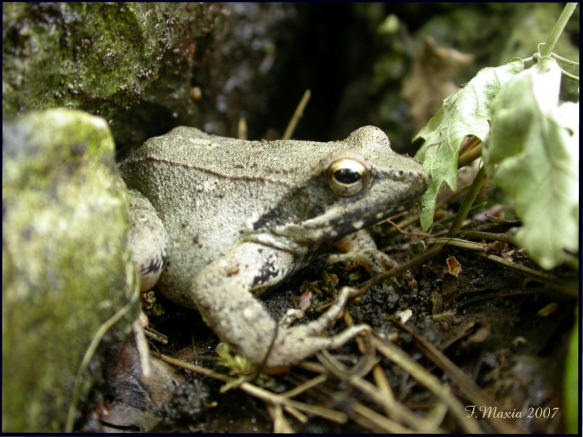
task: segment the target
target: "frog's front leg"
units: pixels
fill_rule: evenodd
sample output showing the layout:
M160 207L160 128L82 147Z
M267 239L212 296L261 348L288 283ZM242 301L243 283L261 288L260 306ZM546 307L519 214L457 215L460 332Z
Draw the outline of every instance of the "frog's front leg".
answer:
M332 325L341 315L348 300L354 293L354 289L346 288L342 289L336 302L318 319L307 324L288 328L285 323L279 324L270 316L263 304L254 297L253 290L274 286L292 272L297 260L295 255L288 252L252 242L245 242L236 245L226 254L203 269L196 277L193 283L193 300L205 321L223 341L229 343L240 353L256 364L271 367L290 365L299 362L321 350L338 348L369 327L363 326L352 327L333 337L321 337L320 334Z

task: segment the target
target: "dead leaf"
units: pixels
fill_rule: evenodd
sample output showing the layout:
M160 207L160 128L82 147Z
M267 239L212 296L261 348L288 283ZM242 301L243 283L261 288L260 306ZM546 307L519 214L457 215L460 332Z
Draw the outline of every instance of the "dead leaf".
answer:
M444 99L458 90L459 88L453 81L474 59L473 55L460 52L454 49L439 47L433 38L428 37L425 41L423 49L417 54L413 60L411 73L404 79L402 95L410 104L410 111L415 121L416 130L421 129L427 122L440 108Z

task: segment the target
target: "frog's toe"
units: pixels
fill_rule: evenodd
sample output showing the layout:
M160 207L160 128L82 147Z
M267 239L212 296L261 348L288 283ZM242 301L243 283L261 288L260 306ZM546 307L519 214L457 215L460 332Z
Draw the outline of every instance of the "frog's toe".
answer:
M299 329L303 330L304 336L319 336L327 329L333 325L336 320L341 316L348 301L348 299L357 297L361 295L364 291L357 288L345 286L341 289L336 300L325 313L323 313L318 319L294 329Z
M289 309L279 322L279 327L282 328L286 329L290 327L295 321L300 319L304 317L304 312L300 310L294 309Z
M346 236L336 243L336 247L343 253L333 254L327 258L328 265L341 262L347 264L349 270L361 265L368 271L375 274L379 274L396 265L396 262L386 254L378 249L374 241L368 232L364 230L361 230Z
M343 254L334 254L329 256L327 260L328 264L332 264L342 262L347 264L349 271L359 266L364 267L369 272L375 274L379 274L396 265L395 261L391 257L375 248L374 249L367 248Z
M331 337L320 336L323 332L333 325L343 312L348 299L361 295L364 291L351 287L343 287L340 291L336 300L329 309L316 320L304 325L289 328L284 325L284 321L289 322L300 313L296 311L288 312L282 321L280 322L276 340L272 344L265 362L266 367L285 366L295 364L322 350L339 348L359 334L370 329L368 325L360 325L351 327L338 334Z
M358 325L351 327L336 335L330 337L312 336L306 336L302 327L291 328L282 332L283 341L273 345L265 362L265 367L276 367L293 365L298 363L323 350L336 349L341 347L361 333L370 331L369 325Z

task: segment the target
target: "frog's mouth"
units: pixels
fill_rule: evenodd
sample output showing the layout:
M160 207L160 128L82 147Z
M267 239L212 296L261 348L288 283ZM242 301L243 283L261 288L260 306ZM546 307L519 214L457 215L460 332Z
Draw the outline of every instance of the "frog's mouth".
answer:
M386 208L368 209L366 215L363 215L360 210L356 211L345 210L341 216L335 216L332 211L328 214L307 221L303 223L301 229L295 229L294 226L287 226L281 234L296 241L302 241L304 244L317 242L332 241L339 239L347 235L377 223L395 214L410 209L415 203L415 199L403 202L399 202L397 206Z
M325 215L299 223L295 223L276 227L269 231L249 233L241 237L241 241L253 242L302 256L315 250L322 244L336 241L347 235L379 222L393 214L409 209L414 202L410 201L388 211L384 210L364 219L358 214L352 214L345 212L345 215L331 219Z

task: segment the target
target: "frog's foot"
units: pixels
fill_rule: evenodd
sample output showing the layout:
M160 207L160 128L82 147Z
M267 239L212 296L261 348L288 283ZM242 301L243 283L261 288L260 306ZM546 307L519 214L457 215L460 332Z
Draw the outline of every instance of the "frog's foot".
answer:
M341 239L336 245L344 253L328 255L327 264L332 264L341 262L348 264L348 268L351 269L357 266L362 266L368 271L374 274L379 274L398 264L393 259L383 252L378 249L374 241L368 232L364 230L360 230Z
M340 262L347 264L348 271L358 266L363 266L370 274L377 275L383 273L398 265L390 256L377 249L375 242L366 230L360 230L341 239L336 246L344 253L328 255L327 264L332 264ZM401 274L405 280L407 288L414 290L418 288L417 282L411 272L407 270Z
M280 323L275 339L264 362L265 367L272 367L285 366L297 363L318 352L325 349L337 349L361 333L371 330L368 325L359 325L351 327L333 337L322 337L321 334L330 327L342 314L349 298L362 294L361 290L350 287L342 287L337 299L327 311L316 320L301 326L287 328Z

